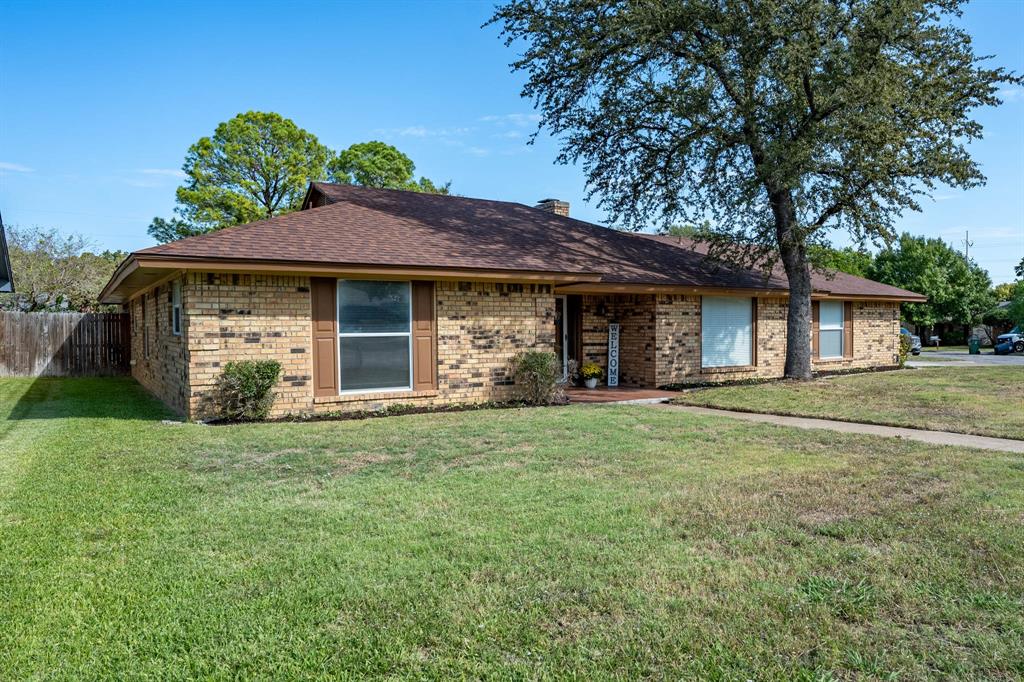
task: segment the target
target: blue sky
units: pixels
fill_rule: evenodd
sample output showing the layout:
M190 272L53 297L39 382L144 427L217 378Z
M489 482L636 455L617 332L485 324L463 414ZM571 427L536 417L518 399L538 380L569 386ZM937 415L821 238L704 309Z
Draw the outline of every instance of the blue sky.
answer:
M170 216L185 150L199 137L211 134L217 123L247 109L276 111L292 119L336 150L371 138L393 143L415 160L419 174L451 183L458 194L531 203L546 196L569 200L575 217L601 222L604 216L595 206L584 204L585 183L579 169L553 165L558 145L546 136L530 147L525 143L536 122L530 103L519 98L522 77L508 73L513 54L503 46L494 28L479 28L491 13L491 3L454 2L408 3L85 3L6 0L0 6L0 94L0 210L7 224L50 226L87 236L100 248L136 249L152 244L145 230L153 216ZM1013 267L1024 255L1024 88L1008 88L1002 108L978 112L987 136L971 148L989 179L985 187L967 192L941 188L921 213L904 216L900 228L958 243L970 232L971 253L998 282L1011 280ZM1017 0L975 0L962 18L980 53L997 55L997 63L1024 73L1024 2Z

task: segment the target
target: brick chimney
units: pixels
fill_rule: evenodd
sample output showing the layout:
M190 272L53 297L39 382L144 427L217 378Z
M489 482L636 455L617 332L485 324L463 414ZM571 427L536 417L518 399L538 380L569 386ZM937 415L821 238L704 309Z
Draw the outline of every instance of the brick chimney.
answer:
M540 200L536 205L535 208L562 216L567 217L569 216L569 203L567 202L552 198Z

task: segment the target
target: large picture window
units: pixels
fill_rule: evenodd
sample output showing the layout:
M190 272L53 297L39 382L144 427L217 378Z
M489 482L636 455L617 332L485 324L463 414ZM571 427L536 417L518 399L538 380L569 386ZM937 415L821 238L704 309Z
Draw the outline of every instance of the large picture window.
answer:
M411 291L409 282L339 280L337 289L339 368L339 389L344 392L411 390L411 317Z
M819 350L818 354L820 358L838 358L844 356L844 305L842 301L821 301L819 305Z
M701 365L706 368L748 366L753 364L753 303L751 298L723 297L704 296L701 302Z

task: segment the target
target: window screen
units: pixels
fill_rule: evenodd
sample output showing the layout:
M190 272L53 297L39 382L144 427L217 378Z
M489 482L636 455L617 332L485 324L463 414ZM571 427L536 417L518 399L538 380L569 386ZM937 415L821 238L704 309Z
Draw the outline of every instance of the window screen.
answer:
M752 321L752 298L720 297L703 297L701 311L701 356L702 367L723 367L752 365L753 326Z
M839 301L822 301L819 305L819 358L834 358L843 356L844 319L843 302Z
M411 290L409 282L341 280L338 284L339 381L340 391L402 390L411 388Z

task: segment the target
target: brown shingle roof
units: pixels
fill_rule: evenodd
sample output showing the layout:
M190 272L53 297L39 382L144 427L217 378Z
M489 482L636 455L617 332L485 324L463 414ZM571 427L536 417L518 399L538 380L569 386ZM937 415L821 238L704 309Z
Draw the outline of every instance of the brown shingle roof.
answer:
M667 239L647 239L515 203L349 186L314 183L310 190L325 197L327 205L145 249L132 255L148 257L347 265L424 267L591 275L591 282L599 275L601 283L759 289L787 289L786 279L777 273L766 279L761 273L744 269L711 266L698 251ZM837 294L918 298L916 294L848 275L814 281L817 289Z

